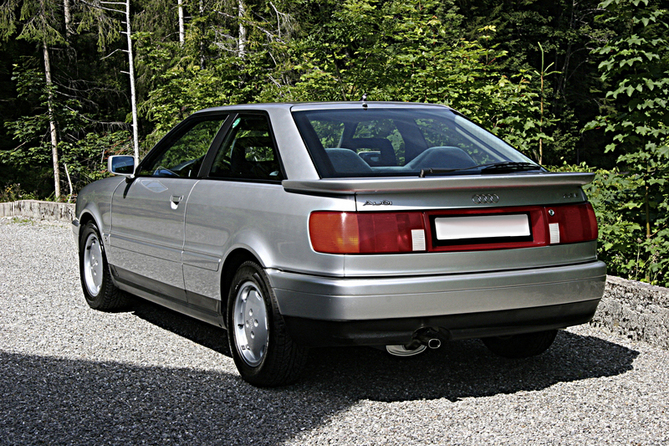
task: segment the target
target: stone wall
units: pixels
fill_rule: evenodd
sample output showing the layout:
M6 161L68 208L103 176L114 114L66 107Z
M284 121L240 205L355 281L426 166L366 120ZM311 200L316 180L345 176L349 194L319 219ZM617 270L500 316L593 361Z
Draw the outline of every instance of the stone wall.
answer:
M0 203L0 217L17 217L28 218L36 220L45 220L71 222L73 220L75 212L75 204L69 203L48 202L33 200L24 200L12 202Z
M607 276L607 280L605 294L591 323L596 326L603 326L614 332L636 341L644 341L661 348L669 349L669 289L650 285L639 282L627 280L612 276Z

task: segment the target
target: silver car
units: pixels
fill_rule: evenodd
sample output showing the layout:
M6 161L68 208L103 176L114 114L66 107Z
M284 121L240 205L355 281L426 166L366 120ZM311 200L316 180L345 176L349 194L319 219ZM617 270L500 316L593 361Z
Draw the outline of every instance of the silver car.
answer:
M587 322L593 315L604 291L606 266L596 258L597 222L581 186L591 181L593 174L549 172L449 107L423 104L367 102L264 104L212 108L195 113L168 133L136 167L131 156L111 156L108 170L117 175L88 185L79 195L73 229L79 248L82 289L90 307L109 311L124 305L130 293L226 329L233 358L243 379L257 386L281 385L295 381L306 363L308 347L362 345L385 347L391 354L409 356L452 339L479 338L496 354L517 358L540 354L550 346L560 328Z

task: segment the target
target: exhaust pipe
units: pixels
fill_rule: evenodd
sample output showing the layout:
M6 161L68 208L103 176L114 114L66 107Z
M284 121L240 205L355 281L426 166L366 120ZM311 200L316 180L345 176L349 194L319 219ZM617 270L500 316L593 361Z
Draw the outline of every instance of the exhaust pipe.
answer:
M414 341L426 346L431 349L436 349L440 348L442 343L441 339L442 335L439 331L435 329L430 328L420 332L416 333L414 337Z
M411 342L405 345L387 345L386 350L391 354L395 356L413 356L422 353L428 348L433 350L441 347L442 343L441 339L438 337L445 336L440 331L430 328L423 329L415 333Z

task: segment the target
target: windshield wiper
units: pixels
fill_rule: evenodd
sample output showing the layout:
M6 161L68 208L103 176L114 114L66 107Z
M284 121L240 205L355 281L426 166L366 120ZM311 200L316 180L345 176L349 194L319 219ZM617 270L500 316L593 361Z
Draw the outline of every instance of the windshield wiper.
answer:
M475 169L479 168L483 166L487 166L488 164L482 165L475 165L467 167L459 168L433 168L421 169L419 176L420 178L424 178L428 175L449 173Z
M537 164L526 162L520 162L506 161L504 162L489 163L460 168L433 168L421 169L419 176L422 179L428 175L451 173L475 169L480 169L480 173L498 173L519 171L540 170L543 168Z
M490 173L495 173L512 172L521 171L540 170L543 168L539 165L534 163L526 162L519 162L507 161L505 162L493 163L481 169L481 174Z

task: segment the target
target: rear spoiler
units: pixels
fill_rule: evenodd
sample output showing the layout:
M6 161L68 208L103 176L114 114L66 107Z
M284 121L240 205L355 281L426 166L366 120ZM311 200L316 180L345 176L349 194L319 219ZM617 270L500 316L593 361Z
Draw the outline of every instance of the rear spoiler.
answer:
M516 173L501 175L463 175L421 178L415 177L349 178L335 178L312 180L283 180L282 184L285 190L290 192L340 194L345 195L359 193L414 192L425 191L441 191L467 189L510 188L546 186L582 186L593 181L595 173Z

